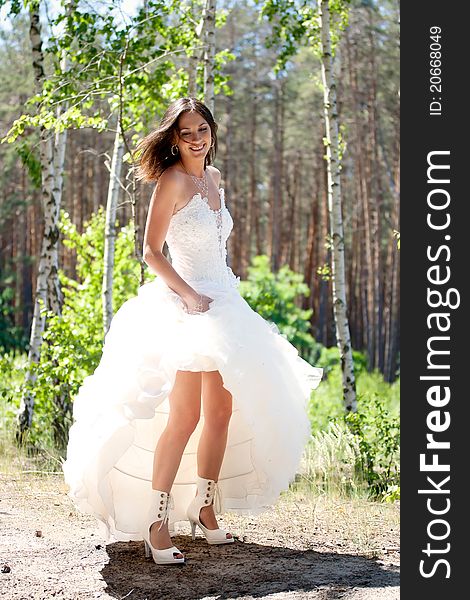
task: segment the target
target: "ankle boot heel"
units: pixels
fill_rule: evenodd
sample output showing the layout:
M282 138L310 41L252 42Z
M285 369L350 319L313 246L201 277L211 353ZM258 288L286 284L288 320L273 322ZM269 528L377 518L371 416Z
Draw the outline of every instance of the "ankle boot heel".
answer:
M192 539L194 542L196 537L195 531L196 533L196 522L190 520L191 529Z
M143 528L141 534L144 540L144 547L145 555L148 559L151 555L156 564L185 564L185 558L177 558L174 554L182 554L179 549L175 546L169 548L161 549L154 548L150 540L150 530L153 523L160 521L160 527L169 521L169 517L170 509L174 507L174 502L171 494L160 490L152 490L152 499L150 508L147 517L144 522Z
M191 525L192 539L195 540L195 535L196 525L198 525L209 544L225 544L234 542L234 537L229 538L225 537L228 532L219 528L212 530L205 527L201 522L199 517L201 508L211 505L215 496L216 500L214 507L216 511L220 512L221 506L220 491L215 481L197 476L197 495L194 497L187 510L187 517Z

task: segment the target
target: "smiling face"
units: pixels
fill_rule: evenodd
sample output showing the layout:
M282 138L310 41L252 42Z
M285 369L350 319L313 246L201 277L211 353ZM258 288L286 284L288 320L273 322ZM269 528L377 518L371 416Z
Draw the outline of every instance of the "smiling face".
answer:
M177 129L179 133L179 138L175 142L178 146L181 158L190 162L194 161L194 159L199 159L203 161L210 148L212 139L210 126L201 114L195 111L186 111L178 118Z

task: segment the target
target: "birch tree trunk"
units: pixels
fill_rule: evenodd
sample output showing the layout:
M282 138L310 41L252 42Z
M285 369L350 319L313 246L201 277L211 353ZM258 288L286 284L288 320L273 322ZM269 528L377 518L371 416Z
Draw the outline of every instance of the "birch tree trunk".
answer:
M42 190L41 194L44 228L39 261L28 355L28 368L25 374L25 391L21 399L17 417L17 440L21 440L26 430L31 427L34 407L34 397L29 387L37 380L33 366L39 362L41 345L45 326L44 310L50 310L60 315L62 300L58 276L58 245L59 233L58 224L63 185L63 172L65 153L66 131L53 135L42 125L40 131L40 157ZM37 91L41 93L45 78L39 6L32 4L30 10L30 37L34 75ZM62 65L65 69L65 56Z
M124 151L124 145L119 124L117 126L110 169L110 174L107 199L104 248L104 265L102 287L102 295L103 317L104 335L107 333L113 317L113 308L112 304L113 296L113 277L116 235L116 228L115 228L117 204L119 196L121 171Z
M332 58L331 49L329 0L319 0L319 21L321 36L321 53L322 77L324 93L324 111L326 138L326 153L328 188L327 193L330 224L330 234L332 242L332 274L333 308L336 330L337 345L339 349L341 362L343 386L343 399L346 411L355 411L357 404L353 359L347 311L344 254L344 238L342 216L342 204L340 182L340 159L339 155L338 120L336 97L336 86L332 69Z
M188 95L191 97L197 97L197 74L200 61L205 52L196 47L193 50L192 54L189 58L188 71ZM198 42L202 42L202 36L204 28L206 9L205 5L204 7L200 21L197 27L196 26L195 46L197 46ZM196 7L196 3L192 1L190 7L191 13L193 13Z
M214 115L215 100L214 89L214 67L215 45L215 28L216 6L216 0L207 0L207 5L204 23L204 102Z

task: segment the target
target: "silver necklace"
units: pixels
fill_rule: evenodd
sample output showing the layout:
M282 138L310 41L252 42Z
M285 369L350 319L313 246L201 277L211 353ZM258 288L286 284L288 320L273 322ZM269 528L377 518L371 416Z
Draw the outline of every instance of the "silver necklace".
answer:
M208 199L208 187L207 174L205 169L204 172L202 179L196 176L189 173L186 169L181 161L183 168L186 172L191 178L199 190L201 190L202 194L204 198Z

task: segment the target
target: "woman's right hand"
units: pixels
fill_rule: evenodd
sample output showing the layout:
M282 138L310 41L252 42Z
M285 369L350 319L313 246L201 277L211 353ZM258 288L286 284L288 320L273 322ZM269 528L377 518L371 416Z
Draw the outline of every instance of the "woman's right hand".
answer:
M203 294L196 294L189 297L183 298L184 309L187 313L191 314L195 314L205 312L210 308L209 304L213 301L213 299Z

